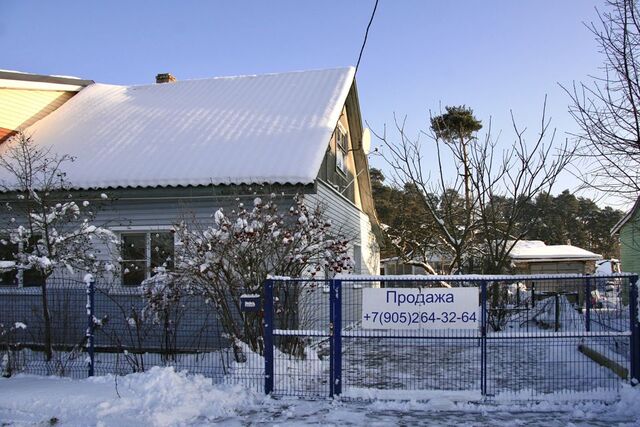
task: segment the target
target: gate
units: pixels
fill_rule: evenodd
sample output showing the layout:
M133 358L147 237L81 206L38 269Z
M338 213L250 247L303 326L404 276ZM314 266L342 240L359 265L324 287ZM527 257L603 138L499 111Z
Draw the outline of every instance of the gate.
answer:
M266 280L264 297L265 393L315 398L338 396L356 398L429 399L436 396L464 400L476 400L497 396L518 399L535 399L546 394L567 394L602 399L616 398L623 381L640 378L640 329L638 323L638 301L637 276L625 274L607 276L563 275L477 276L342 276L333 280L275 278ZM437 295L451 295L451 309L443 310L446 297Z

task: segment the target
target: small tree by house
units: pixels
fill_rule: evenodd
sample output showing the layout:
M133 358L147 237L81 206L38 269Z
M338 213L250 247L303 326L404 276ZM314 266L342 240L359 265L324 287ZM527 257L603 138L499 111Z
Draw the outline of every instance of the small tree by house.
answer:
M48 298L48 280L57 269L65 269L71 272L81 271L99 273L106 263L99 260L96 248L96 242L116 243L116 236L105 228L94 225L95 207L88 201L76 202L73 195L69 190L70 186L63 168L68 163L76 160L71 156L54 154L49 150L38 147L31 138L23 133L19 133L6 143L8 148L0 155L0 169L4 170L4 178L0 184L0 189L11 199L5 203L0 222L1 243L5 253L11 252L13 260L3 264L4 271L11 266L18 281L33 280L41 287L41 305L44 330L44 352L48 362L52 357L52 322Z
M263 330L262 319L258 313L241 313L240 296L244 294L261 294L264 280L269 276L313 276L349 271L353 263L347 252L348 240L332 232L331 223L324 216L320 208L308 209L301 196L296 196L293 205L286 211L279 210L275 200L276 196L272 194L266 200L256 197L252 206L247 207L240 203L231 213L218 209L214 215L214 225L204 225L195 220L184 219L175 228L180 247L176 252L176 273L183 277L190 288L190 292L202 296L214 306L225 331L234 344L236 360L241 361L245 358L240 342L244 342L254 352L262 353L263 347L261 339ZM311 291L307 286L287 286L277 291L276 320L279 324L290 325L304 317L306 312L318 308L305 304L304 293ZM293 337L280 341L280 349L288 353L304 357L304 347L299 339Z

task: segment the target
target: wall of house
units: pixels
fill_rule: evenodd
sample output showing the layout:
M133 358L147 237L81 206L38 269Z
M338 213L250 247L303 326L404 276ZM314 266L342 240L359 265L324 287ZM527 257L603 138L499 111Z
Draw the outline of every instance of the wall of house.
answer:
M379 270L379 248L373 232L370 220L354 203L328 183L318 180L316 186L316 193L306 196L312 206L320 206L332 223L333 231L339 233L352 242L351 249L351 255L355 262L354 273L359 274L377 274Z
M23 89L6 88L0 87L0 141L8 136L14 131L20 129L24 129L52 112L58 108L73 96L77 92L67 91Z
M627 222L621 229L619 234L620 246L620 250L621 272L640 273L640 231L638 215L637 214Z
M279 207L283 210L288 210L293 203L293 198L296 193L303 193L309 207L321 206L327 218L331 220L333 230L351 241L350 255L357 263L354 273L377 273L379 266L379 251L368 216L360 211L354 204L326 183L318 181L316 186L280 186L274 187L214 188L136 189L107 191L110 200L102 200L99 192L77 193L76 202L87 200L96 208L96 217L94 224L107 227L117 233L151 231L168 231L181 218L205 224L214 222L212 216L217 209L222 208L228 212L237 207L238 203L243 203L247 206L251 206L256 196L274 193ZM96 256L103 260L115 259L119 254L119 248L96 244ZM117 284L121 278L119 274L107 275L104 280ZM53 277L69 279L70 275L66 270L61 270ZM80 280L83 274L79 272L70 276Z

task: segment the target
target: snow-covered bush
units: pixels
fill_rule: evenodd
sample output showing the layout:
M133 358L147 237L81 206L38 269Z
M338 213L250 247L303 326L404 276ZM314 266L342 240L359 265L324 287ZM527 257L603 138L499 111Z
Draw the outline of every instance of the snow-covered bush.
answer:
M161 348L162 356L164 361L173 360L177 352L176 334L179 321L183 312L184 305L181 301L182 297L186 295L186 288L175 273L166 271L162 266L156 269L155 275L143 281L142 285L143 295L145 302L145 306L142 312L142 317L139 321L151 322L162 327L162 339Z
M352 261L347 254L348 240L331 232L331 223L324 216L320 207L310 211L305 205L301 195L295 196L293 205L286 211L279 210L275 202L276 196L272 194L264 199L256 197L251 208L239 203L236 209L228 213L219 208L213 215L213 224L205 225L193 220L183 220L175 228L180 250L176 250L176 271L186 282L190 292L203 297L214 306L222 325L232 342L244 341L255 352L262 353L262 319L260 313L240 313L240 296L245 293L262 295L262 284L268 276L288 276L297 277L305 274L313 277L347 271L352 268ZM276 308L276 314L281 320L296 317L299 308L301 287L295 286L282 291L287 294L278 300L287 302ZM286 352L303 355L302 343L295 339L280 341L281 349ZM242 359L242 352L236 344L236 358Z

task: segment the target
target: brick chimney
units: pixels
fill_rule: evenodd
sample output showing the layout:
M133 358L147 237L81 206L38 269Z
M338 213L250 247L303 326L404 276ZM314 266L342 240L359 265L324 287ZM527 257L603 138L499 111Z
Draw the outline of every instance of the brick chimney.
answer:
M156 84L176 82L176 79L172 74L168 73L161 73L156 75Z

